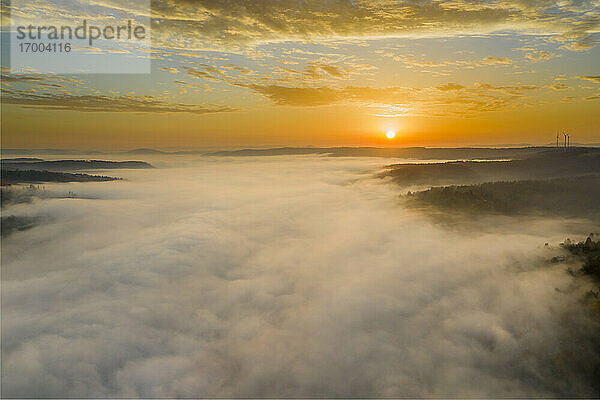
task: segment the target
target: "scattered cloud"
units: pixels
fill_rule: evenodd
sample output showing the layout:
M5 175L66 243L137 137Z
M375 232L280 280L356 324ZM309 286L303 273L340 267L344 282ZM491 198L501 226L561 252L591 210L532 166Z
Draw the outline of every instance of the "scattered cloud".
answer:
M590 81L596 83L600 83L600 75L588 75L584 76L579 76L577 77L578 79Z
M312 78L319 78L322 76L319 72L323 72L327 74L332 77L338 78L342 78L346 76L346 72L345 69L339 66L324 64L326 63L311 63L306 67L305 71L305 75Z
M485 57L481 62L483 63L481 64L492 65L498 65L496 64L507 65L512 64L512 60L510 58L502 57Z
M570 87L564 84L560 83L556 83L556 84L549 85L548 88L550 88L554 90L563 90L570 89Z
M32 108L37 108L51 110L63 110L85 112L115 112L138 113L183 113L202 114L238 111L228 106L208 105L196 105L167 102L163 99L152 96L120 96L86 95L54 94L47 93L39 94L12 91L4 94L1 101L5 104L12 104Z
M535 90L539 88L538 86L534 85L515 85L495 86L490 84L484 83L478 83L474 84L476 88L487 91L495 91L502 92L506 94L520 96L524 94L524 92Z
M600 25L600 14L598 11L598 6L596 3L595 8L595 12L589 12L585 14L583 18L573 21L573 27L555 39L558 42L567 41L568 43L560 47L572 51L586 51L600 44L600 40L598 37L598 28Z
M273 41L296 40L318 40L322 38L365 38L399 36L427 36L433 34L445 36L485 33L508 29L583 38L596 21L588 15L595 7L587 2L575 10L567 4L523 2L507 2L495 0L477 4L469 0L444 1L432 0L398 3L389 1L367 0L336 0L324 2L313 0L299 2L295 0L283 0L275 2L268 0L249 2L238 0L223 2L208 0L186 0L177 2L165 0L156 0L153 9L153 16L159 21L154 28L157 33L161 32L176 45L198 43L226 46ZM547 17L552 12L552 18Z
M337 102L342 99L342 92L328 87L314 88L288 87L276 85L250 85L249 88L258 93L268 98L278 105L309 106L325 105Z
M452 91L459 90L464 88L464 86L459 84L453 83L448 83L444 85L442 85L437 87L438 90L445 91Z
M161 67L160 70L175 74L179 73L180 71L177 69L173 67Z
M482 112L497 111L517 106L523 102L527 92L539 89L536 85L495 86L490 84L478 83L473 87L469 88L456 83L449 83L433 88L411 88L389 87L376 88L370 87L356 87L348 86L339 88L326 86L316 87L304 87L273 85L259 85L255 84L244 86L266 97L278 105L287 106L320 106L344 102L360 103L369 106L373 106L386 111L390 107L400 107L403 114L431 116L434 110L436 115L475 115ZM377 114L386 116L398 113L385 111ZM411 111L406 111L409 105Z
M0 78L3 87L6 86L12 86L15 84L21 84L41 86L52 88L64 88L68 85L81 86L82 82L72 78L63 77L59 75L41 74L30 75L14 74L2 74Z
M254 91L268 98L278 105L301 106L315 106L331 104L344 101L354 101L370 103L399 103L407 101L409 94L407 90L393 87L387 88L355 87L350 86L338 89L327 87L290 87L275 85L249 85L248 87Z
M531 60L536 62L549 60L556 57L559 57L559 55L551 52L539 50L533 50L535 51L526 52L525 57Z

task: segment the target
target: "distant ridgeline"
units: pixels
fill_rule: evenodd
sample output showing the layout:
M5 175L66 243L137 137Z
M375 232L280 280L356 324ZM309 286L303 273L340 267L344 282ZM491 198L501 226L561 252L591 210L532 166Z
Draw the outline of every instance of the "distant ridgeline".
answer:
M34 170L57 171L87 170L108 169L134 169L155 168L151 165L142 161L114 161L92 160L66 160L48 161L37 159L18 158L16 159L6 159L0 161L2 170L16 170L29 169Z
M80 151L56 149L37 149L33 150L19 149L3 149L1 153L24 156L29 154L38 155L95 154L93 155L109 154L132 155L180 155L189 154L220 157L286 156L303 155L321 155L333 157L378 157L416 159L447 160L494 159L508 159L520 157L551 148L545 147L522 146L524 147L497 147L493 148L477 147L449 148L403 147L298 147L256 148L207 152L202 150L165 151L143 148L118 152Z
M211 156L234 156L238 157L263 156L306 155L325 155L333 157L381 157L394 158L442 160L456 159L465 160L478 159L482 160L491 159L509 159L527 156L549 148L544 147L498 148L433 148L417 147L397 148L357 147L282 147L278 148L254 149L245 149L225 151L219 151L205 154Z

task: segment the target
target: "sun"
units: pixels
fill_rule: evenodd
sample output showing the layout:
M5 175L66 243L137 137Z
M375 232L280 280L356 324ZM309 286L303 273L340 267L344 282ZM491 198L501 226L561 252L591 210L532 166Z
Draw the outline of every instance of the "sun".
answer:
M395 138L396 134L393 130L388 130L386 134L386 136L388 139L392 139Z

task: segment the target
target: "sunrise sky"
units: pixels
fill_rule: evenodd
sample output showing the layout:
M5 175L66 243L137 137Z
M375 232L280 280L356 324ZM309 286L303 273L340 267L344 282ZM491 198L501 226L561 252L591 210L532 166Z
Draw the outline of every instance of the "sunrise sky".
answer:
M6 43L11 23L3 14L2 83L2 148L27 148L127 149L142 147L168 149L294 145L445 146L553 143L557 130L568 130L574 143L600 143L600 1L479 1L461 0L417 1L369 0L228 0L157 0L152 2L152 74L11 74ZM109 12L128 3L121 0L92 1ZM55 11L43 7L44 1L36 1L30 6L47 14ZM385 137L390 129L397 133L393 140ZM131 47L130 57L139 57L139 51Z

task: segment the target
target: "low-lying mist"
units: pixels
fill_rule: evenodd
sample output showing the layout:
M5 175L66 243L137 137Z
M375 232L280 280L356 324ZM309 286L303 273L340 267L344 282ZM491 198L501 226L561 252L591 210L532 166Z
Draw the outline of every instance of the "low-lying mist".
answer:
M75 193L77 198L47 198L10 206L2 213L39 218L39 226L12 234L2 240L2 396L9 397L449 397L598 396L599 387L595 379L600 359L598 320L579 302L592 283L566 274L566 265L545 263L551 255L543 244L599 229L582 221L582 232L567 231L570 222L556 218L535 220L488 218L487 229L469 230L436 225L416 211L404 209L398 199L399 190L388 181L373 178L387 160L303 156L286 157L166 159L160 164L171 168L112 172L124 181L45 185L48 191Z

